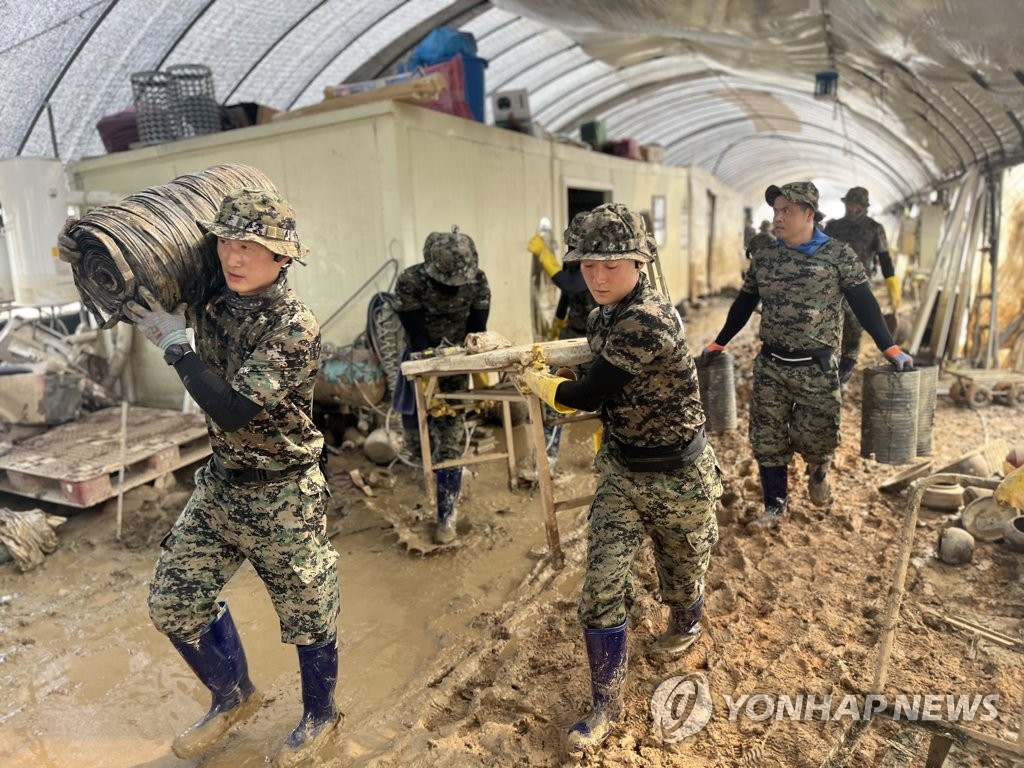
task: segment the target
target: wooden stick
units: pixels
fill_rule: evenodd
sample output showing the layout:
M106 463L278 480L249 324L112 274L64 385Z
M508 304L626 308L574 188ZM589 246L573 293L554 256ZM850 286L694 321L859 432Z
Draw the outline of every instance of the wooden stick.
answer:
M127 426L128 410L129 406L127 400L123 400L121 411L120 434L120 465L118 473L118 486L116 516L116 539L120 541L122 531L123 509L124 485L126 454Z
M544 519L549 548L551 553L553 567L560 571L564 566L564 558L561 547L555 511L553 484L547 459L542 406L538 397L533 392L525 395L529 411L530 423L530 432L533 438L535 458L541 502L544 513Z

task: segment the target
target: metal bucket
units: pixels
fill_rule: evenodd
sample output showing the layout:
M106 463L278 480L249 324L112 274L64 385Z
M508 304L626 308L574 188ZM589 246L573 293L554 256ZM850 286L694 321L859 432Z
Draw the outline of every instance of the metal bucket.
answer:
M916 368L920 371L918 397L916 456L923 457L932 456L932 433L933 429L938 375L938 366L930 365Z
M720 433L736 428L737 424L734 372L734 364L732 356L724 352L710 357L706 361L698 356L695 361L701 400L704 407L706 418L706 430L711 433Z
M918 401L921 372L917 370L899 372L888 365L864 370L862 415L861 422L861 457L873 458L879 463L897 465L911 463L917 457L918 434Z

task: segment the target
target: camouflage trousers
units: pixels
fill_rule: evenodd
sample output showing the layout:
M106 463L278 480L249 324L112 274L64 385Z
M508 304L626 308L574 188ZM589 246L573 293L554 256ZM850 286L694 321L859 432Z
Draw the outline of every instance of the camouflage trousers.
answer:
M842 330L841 357L856 359L859 353L863 333L863 329L852 309L847 301L843 300L844 321Z
M709 445L692 465L670 472L631 472L620 463L616 446L606 441L599 452L595 462L599 477L598 487L589 513L587 566L578 617L585 628L607 628L620 625L627 619L626 593L631 582L632 565L646 534L652 542L662 601L671 606L687 608L703 595L705 575L710 561L710 550L719 537L715 511L716 503L723 491L720 472L712 449Z
M233 485L216 476L204 464L195 474L196 489L163 542L149 593L149 613L156 628L169 637L186 641L196 638L218 614L216 600L223 587L246 559L252 564L267 589L279 619L282 642L300 645L316 644L334 637L340 608L337 553L326 535L326 483L319 467L314 466L300 476L256 485Z
M831 357L829 372L823 372L818 365L788 366L769 360L762 354L755 359L749 425L749 436L754 456L762 466L787 466L795 452L800 453L808 464L821 464L829 461L839 443L841 400L836 359Z

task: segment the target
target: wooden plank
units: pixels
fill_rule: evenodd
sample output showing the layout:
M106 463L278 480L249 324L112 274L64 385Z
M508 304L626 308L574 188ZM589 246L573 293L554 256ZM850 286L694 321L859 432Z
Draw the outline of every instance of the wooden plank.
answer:
M438 356L406 361L400 367L405 376L447 373L466 373L507 370L528 365L532 362L537 351L541 352L549 366L571 366L587 362L593 358L586 338L580 338L506 347L485 352L472 354L461 351Z
M352 107L383 100L431 101L437 98L441 92L447 88L447 81L443 74L437 72L423 77L374 89L341 96L328 98L321 102L303 108L274 114L270 120L275 122L317 113Z

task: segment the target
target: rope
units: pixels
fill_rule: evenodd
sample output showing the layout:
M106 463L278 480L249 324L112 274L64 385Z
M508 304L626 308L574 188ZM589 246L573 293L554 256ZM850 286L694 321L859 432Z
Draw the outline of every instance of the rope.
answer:
M179 177L164 185L147 188L115 204L92 210L70 228L68 234L76 243L81 258L71 264L74 280L86 307L109 328L122 319L125 302L136 297L139 286L149 288L166 309L171 309L183 301L195 305L205 299L223 280L213 241L203 235L195 220L213 221L227 192L241 187L276 191L272 182L258 169L239 164L224 164Z

